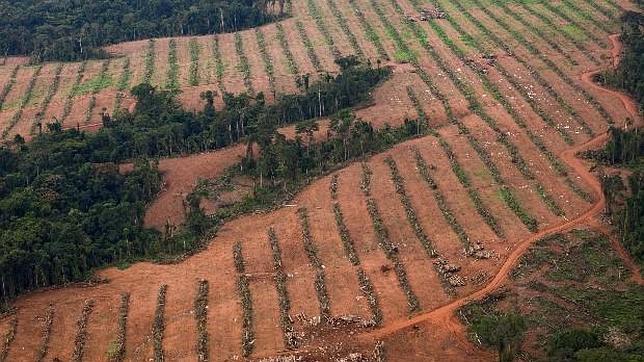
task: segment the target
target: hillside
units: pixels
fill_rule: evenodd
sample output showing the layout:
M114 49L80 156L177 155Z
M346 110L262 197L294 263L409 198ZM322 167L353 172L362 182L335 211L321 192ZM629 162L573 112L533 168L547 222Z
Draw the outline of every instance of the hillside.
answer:
M508 283L508 275L534 241L592 223L606 205L601 185L589 170L591 163L576 158L576 152L598 148L606 139L608 126L622 127L629 117L639 127L643 121L630 97L592 83L592 74L615 65L619 55L619 14L636 6L625 0L534 2L491 0L309 0L285 3L291 18L249 30L212 36L165 38L116 44L106 48L116 58L83 62L28 65L25 59L7 57L0 66L0 126L4 140L38 133L38 124L56 117L65 128L99 129L103 112L115 113L118 108L133 109L133 98L125 91L143 81L179 93L180 101L189 110L203 109L202 91L216 91L215 108L222 109L224 92L264 94L273 103L280 95L304 91L297 76L308 73L314 81L339 70L334 60L353 54L377 67L390 66L394 73L355 114L380 130L403 125L406 119L424 121L429 129L421 136L398 144L384 152L347 165L317 179L276 210L244 215L224 223L205 249L175 264L135 263L124 269L110 268L96 272L100 282L32 292L15 300L15 312L0 319L0 361L41 360L251 360L393 360L494 360L496 356L471 344L454 313L469 301L485 297ZM235 145L208 153L159 160L166 184L146 215L146 224L159 228L168 220L180 224L184 199L200 178L214 179L239 161L245 149ZM329 137L325 120L313 138L320 142ZM293 127L279 130L292 139Z

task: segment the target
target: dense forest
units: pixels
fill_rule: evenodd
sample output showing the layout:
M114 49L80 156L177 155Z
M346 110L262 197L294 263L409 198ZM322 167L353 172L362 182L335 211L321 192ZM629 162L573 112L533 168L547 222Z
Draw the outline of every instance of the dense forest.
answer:
M640 112L644 103L644 15L638 12L627 11L622 17L622 32L620 37L624 47L623 54L617 69L605 72L599 75L598 80L612 86L624 89L633 96L640 105Z
M629 169L631 173L627 178L626 184L619 174L605 175L602 179L602 183L607 202L607 210L621 238L622 243L640 265L644 265L644 134L638 129L627 131L622 131L616 128L610 128L611 137L604 149L590 153L596 160L608 165Z
M39 0L0 0L0 51L5 55L29 55L35 60L62 60L66 61L105 56L99 48L104 45L133 40L157 37L205 34L227 32L260 25L274 20L283 15L284 0L100 0L93 1L69 0L46 1Z
M185 232L170 236L143 228L143 217L146 206L160 190L161 178L154 161L148 159L182 153L186 154L214 149L242 141L249 145L246 165L253 165L253 145L258 144L261 150L273 150L289 143L277 135L276 129L287 122L300 122L297 132L304 132L316 123L309 118L328 115L367 100L372 89L390 74L389 68L374 69L351 58L338 59L342 72L335 77L329 76L317 82L305 82L303 94L280 97L275 104L267 105L261 93L254 97L243 94L236 96L227 94L225 108L216 111L210 91L203 93L206 103L203 111L195 113L184 111L172 92L160 91L146 84L136 86L132 91L138 102L132 113L125 111L112 116L104 114L105 127L92 135L75 129L63 130L59 123L47 123L46 130L27 143L18 135L9 145L0 146L0 252L0 300L6 302L16 295L35 288L68 283L86 278L94 268L110 264L188 252L199 245L210 224L193 200L188 200L196 212L188 218ZM134 170L125 174L119 173L118 162L135 160ZM293 153L283 157L298 159ZM265 164L266 156L262 156L259 164ZM298 136L294 144L302 143Z

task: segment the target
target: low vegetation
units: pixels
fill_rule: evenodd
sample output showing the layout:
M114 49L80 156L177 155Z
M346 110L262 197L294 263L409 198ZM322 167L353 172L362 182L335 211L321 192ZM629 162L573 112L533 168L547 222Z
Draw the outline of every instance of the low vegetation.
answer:
M323 68L316 52L316 46L313 44L306 31L304 25L301 21L295 21L296 28L301 40L305 47L308 56L316 72L322 72Z
M188 77L189 84L192 86L198 86L200 81L199 70L199 60L201 51L201 47L197 39L193 38L188 43L190 58L190 63Z
M80 64L75 77L72 87L69 92L65 101L62 115L59 122L64 123L71 113L74 102L77 92L77 90L81 83L86 69L87 64L86 60L80 63Z
M38 65L34 70L26 89L21 98L18 108L11 118L7 126L3 130L1 136L2 140L6 139L9 133L17 123L21 120L23 112L25 108L32 99L34 87L44 65Z
M383 221L375 199L371 195L371 181L372 173L369 167L366 163L362 163L362 190L366 200L367 210L371 219L374 232L378 240L378 244L389 261L393 264L393 268L396 274L400 287L406 296L409 310L410 313L420 310L420 302L411 287L403 262L398 253L399 247L393 243L390 239L388 230Z
M5 334L3 335L2 344L0 348L0 362L5 362L9 353L11 346L15 339L16 334L18 325L18 320L14 316L9 323L9 327Z
M117 332L116 337L109 347L107 354L108 359L112 362L120 362L124 360L125 356L126 341L127 321L129 309L130 297L129 293L123 292L120 297L120 302L117 325Z
M281 23L276 23L276 29L277 33L276 36L280 44L283 53L287 61L287 67L289 71L292 75L299 75L299 69L296 61L290 49L290 48L286 34L283 27Z
M43 324L41 336L41 341L35 358L36 362L40 362L44 361L49 349L49 344L51 335L53 320L55 313L55 309L53 305L50 305L47 309L46 313L43 320Z
M242 246L241 242L236 242L233 247L233 252L234 262L238 277L237 282L237 286L242 308L242 352L245 357L249 356L253 351L255 339L255 335L253 325L253 306L248 277L245 271L245 263L242 252Z
M256 40L264 66L264 69L269 82L269 90L275 99L277 90L276 89L275 72L272 59L268 51L264 34L260 28L255 28L255 36Z
M89 321L90 316L93 311L95 304L94 300L86 300L81 311L81 314L77 322L77 328L75 337L74 342L74 348L71 357L71 361L75 362L79 362L83 360L83 356L85 351L85 346L87 341L88 333L87 328Z
M311 235L308 216L308 212L306 208L300 208L298 211L298 216L300 220L302 239L306 253L311 264L315 271L315 279L314 284L320 308L320 314L323 320L327 320L331 317L330 306L330 300L326 285L326 279L325 268L318 255L316 244Z
M168 68L166 78L165 88L171 92L178 92L180 88L179 79L179 69L177 49L177 43L175 39L170 39L168 43Z
M42 123L46 116L46 112L53 98L57 92L59 88L61 79L61 75L64 67L63 63L58 64L54 73L54 77L52 81L48 86L44 99L42 101L38 112L35 116L30 132L32 135L37 127L42 132Z
M341 56L340 52L337 47L329 30L329 27L326 22L324 18L317 5L315 0L307 0L307 7L309 15L313 18L318 29L322 35L325 43L328 48L335 59L339 58Z
M225 92L226 89L223 80L225 70L225 66L220 49L219 41L219 37L215 36L213 39L213 56L215 64L215 77L219 88L221 92Z
M284 272L282 260L281 251L277 237L273 228L269 228L268 233L268 240L271 248L275 275L275 280L279 303L280 313L280 326L283 333L284 343L287 348L292 349L298 347L298 341L290 315L290 310L291 306L287 288L286 286L287 280L286 272Z
M0 94L0 110L2 110L8 95L11 91L16 82L16 77L18 72L21 68L20 65L15 65L11 72L9 79L7 83L5 83Z
M194 314L197 326L197 344L196 342L197 360L200 362L207 362L209 358L208 320L208 305L209 285L208 281L201 279L198 283L194 304Z
M251 68L247 57L245 53L242 36L238 31L234 36L236 53L239 59L238 65L238 69L242 76L245 87L247 92L251 95L255 93L253 88L252 79Z
M154 357L154 362L161 362L165 361L165 354L163 346L163 342L165 329L165 313L166 297L168 286L164 284L160 286L158 293L152 328L152 334Z
M628 272L605 236L587 231L575 230L566 234L557 234L537 241L520 260L518 265L512 272L512 281L503 289L480 301L471 303L459 310L459 315L468 327L473 341L499 350L501 356L523 355L535 360L580 361L619 360L627 361L634 360L643 352L639 336L642 326L641 318L634 318L634 311L641 309L643 294L642 287L627 281ZM591 282L595 288L586 287ZM531 338L523 338L527 334Z
M385 49L379 36L375 30L372 26L370 21L368 21L361 9L357 6L356 0L348 0L348 4L349 3L354 13L358 19L361 26L368 40L370 41L377 51L380 58L386 60L390 59L389 55Z

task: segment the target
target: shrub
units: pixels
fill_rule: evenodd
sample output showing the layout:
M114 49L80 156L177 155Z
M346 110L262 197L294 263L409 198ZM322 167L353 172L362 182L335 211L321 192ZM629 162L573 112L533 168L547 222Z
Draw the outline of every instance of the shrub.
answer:
M208 303L209 285L208 281L203 279L198 282L198 287L194 305L195 317L197 324L197 345L196 345L198 361L208 362L209 358L208 335Z
M92 313L95 303L93 300L87 300L84 304L82 309L81 314L77 322L77 331L74 342L74 347L72 355L71 360L75 362L79 362L83 360L84 348L86 343L87 337L87 325L89 321L90 314Z
M163 346L163 342L165 327L165 311L166 295L168 286L164 284L160 286L158 293L154 319L153 322L152 332L155 362L161 362L165 360Z

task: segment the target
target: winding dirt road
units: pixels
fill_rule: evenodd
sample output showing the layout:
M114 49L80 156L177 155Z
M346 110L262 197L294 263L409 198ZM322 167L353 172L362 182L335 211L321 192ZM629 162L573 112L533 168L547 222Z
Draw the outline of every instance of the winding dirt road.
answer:
M457 319L456 314L457 309L473 301L482 299L500 288L507 280L511 271L519 260L535 241L554 234L568 231L580 226L588 224L597 225L595 217L601 213L605 205L605 200L600 183L588 170L588 166L574 156L580 151L601 146L608 138L608 132L604 133L574 148L565 151L560 155L564 162L579 175L582 179L592 190L596 201L590 208L576 218L543 230L517 243L517 247L507 258L491 282L481 289L467 296L462 297L437 309L418 314L408 319L394 321L379 329L361 335L360 339L367 341L378 340L423 322L430 322L441 329L443 334L451 334L452 339L467 350L471 350L472 346L467 337L465 326ZM620 92L602 87L592 82L592 76L601 70L595 70L581 75L581 80L587 85L601 90L619 98L634 120L638 120L639 116L635 102L628 96ZM613 66L617 66L622 47L618 35L610 35L610 39L613 44L612 54L613 58Z

